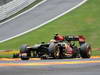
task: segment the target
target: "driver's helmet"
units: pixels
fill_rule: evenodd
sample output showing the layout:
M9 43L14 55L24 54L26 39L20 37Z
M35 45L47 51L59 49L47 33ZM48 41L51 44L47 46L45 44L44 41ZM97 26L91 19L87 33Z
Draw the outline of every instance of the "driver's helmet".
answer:
M54 39L57 41L64 41L64 36L57 34L55 34Z
M50 42L56 42L56 40L52 39L51 38Z

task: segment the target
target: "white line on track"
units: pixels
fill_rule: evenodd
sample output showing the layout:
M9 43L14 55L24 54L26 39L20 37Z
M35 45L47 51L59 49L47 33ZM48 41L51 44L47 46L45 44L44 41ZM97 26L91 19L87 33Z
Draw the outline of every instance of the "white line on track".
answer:
M45 25L50 22L57 19L58 18L64 15L77 8L86 2L88 0L84 0L72 8L61 14L53 18L52 19L45 22L36 27L33 28L25 32L19 34L10 38L0 41L0 43L3 43L4 42L12 39L20 36L32 31L40 27ZM47 1L48 0L43 0L43 1L39 3L29 10L27 10L27 11L22 13L15 17L7 21L6 22L10 21L10 20L14 19L19 16L25 13L26 13L31 10L43 3ZM5 23L5 22L4 22L4 23Z
M40 2L31 8L21 13L16 16L14 16L14 17L7 20L1 23L0 24L1 25L14 19L28 12L32 10L38 6L42 4L48 0L44 0Z

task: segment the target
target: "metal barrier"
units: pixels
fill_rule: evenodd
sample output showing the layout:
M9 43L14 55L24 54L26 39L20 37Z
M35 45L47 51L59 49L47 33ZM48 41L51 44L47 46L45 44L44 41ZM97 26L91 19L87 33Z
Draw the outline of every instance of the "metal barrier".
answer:
M35 1L37 0L14 0L4 5L0 6L0 20L2 20L14 14L24 8L29 5Z
M0 6L1 6L11 1L14 1L12 0L0 0Z

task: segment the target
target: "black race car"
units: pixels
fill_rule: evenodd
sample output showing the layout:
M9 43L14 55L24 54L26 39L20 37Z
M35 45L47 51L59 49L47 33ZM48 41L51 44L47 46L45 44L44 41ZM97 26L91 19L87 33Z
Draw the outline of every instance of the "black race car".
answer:
M42 42L42 43L31 46L27 45L22 45L20 49L20 53L16 54L13 55L14 58L19 57L23 60L29 60L29 58L33 58L35 57L43 59L57 59L72 58L81 58L79 57L84 58L90 58L91 56L91 45L85 42L85 38L82 36L64 36L64 40L58 40L60 41L56 40L52 41L48 43L46 43Z

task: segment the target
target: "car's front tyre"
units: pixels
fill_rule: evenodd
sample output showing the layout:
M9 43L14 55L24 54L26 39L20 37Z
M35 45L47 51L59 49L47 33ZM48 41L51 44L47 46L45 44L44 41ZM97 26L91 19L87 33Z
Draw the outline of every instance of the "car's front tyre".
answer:
M90 44L86 43L83 43L85 44L81 45L80 50L80 54L82 58L90 58L91 57L91 53L92 53Z

